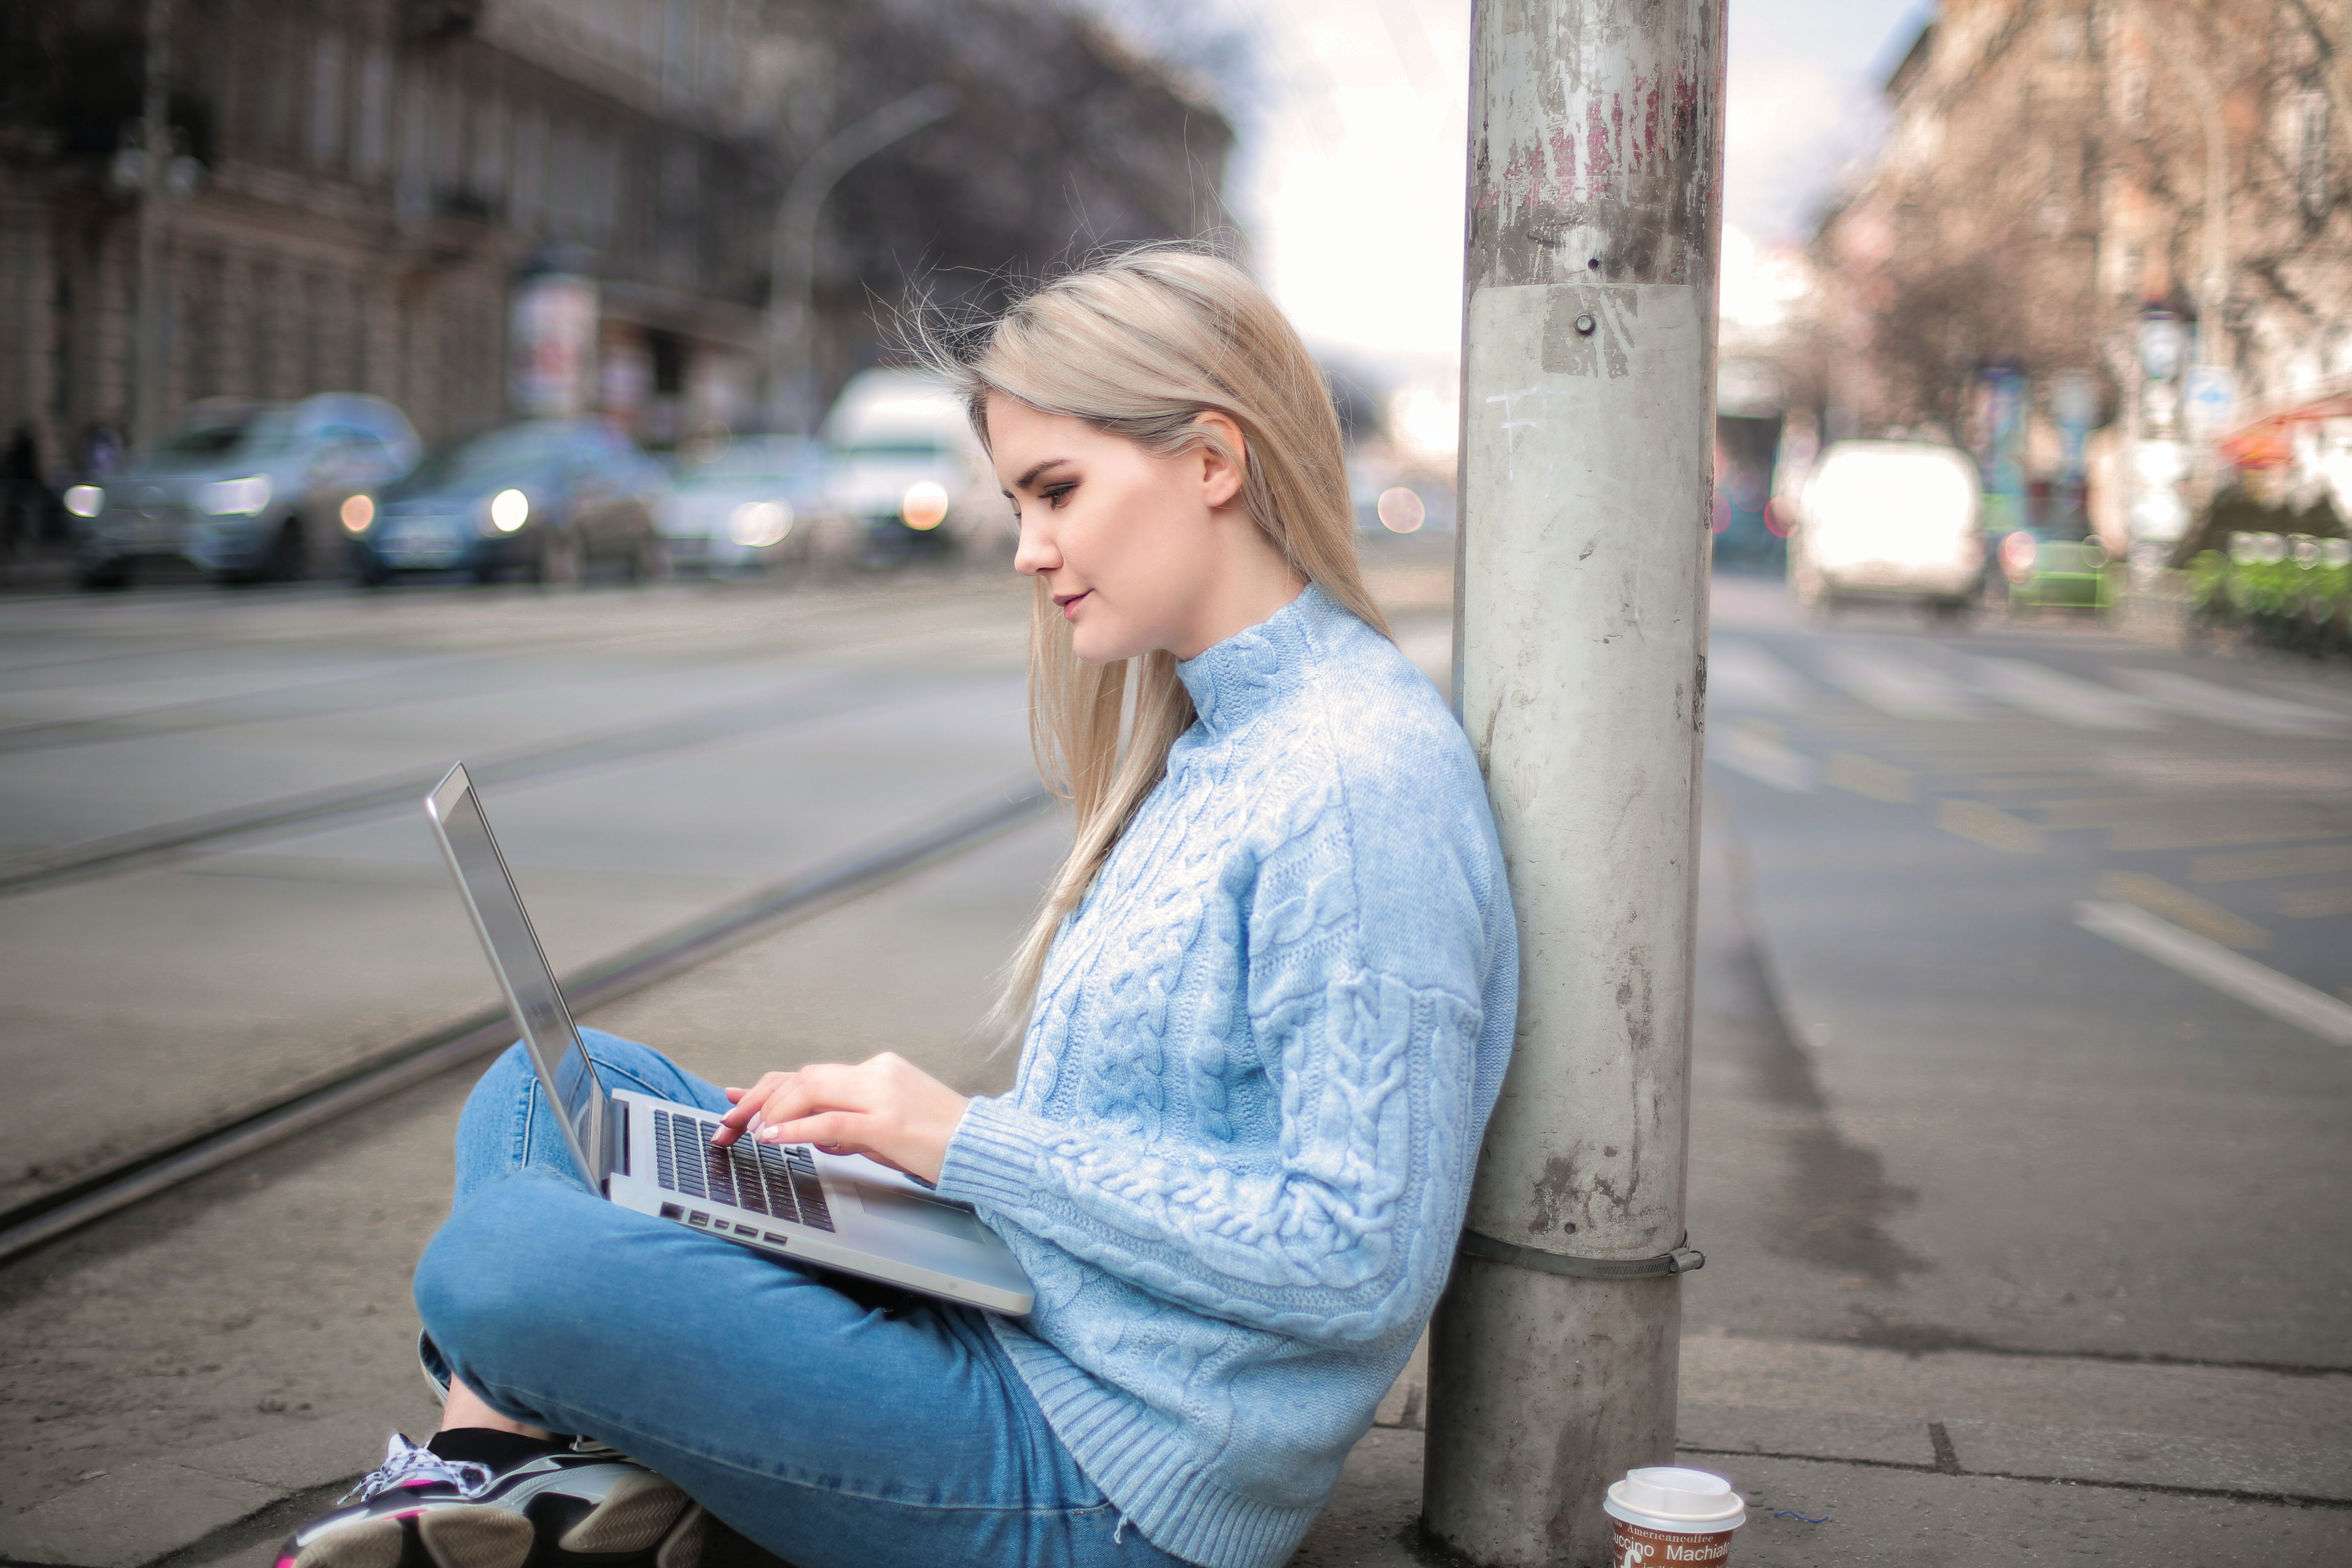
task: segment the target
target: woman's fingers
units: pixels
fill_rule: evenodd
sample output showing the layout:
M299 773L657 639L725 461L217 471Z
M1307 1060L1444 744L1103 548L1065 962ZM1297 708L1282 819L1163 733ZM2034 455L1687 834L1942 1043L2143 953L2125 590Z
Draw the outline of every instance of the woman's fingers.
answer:
M733 1103L712 1143L722 1148L748 1135L770 1143L808 1142L836 1152L859 1152L928 1180L936 1180L946 1149L965 1108L964 1098L897 1056L887 1053L857 1065L815 1064L793 1072L768 1073L749 1089L727 1091Z
M815 1143L832 1152L865 1152L868 1147L863 1136L871 1119L853 1112L824 1111L780 1123L772 1123L759 1135L762 1142Z
M796 1075L790 1073L772 1072L764 1075L750 1089L730 1089L727 1092L736 1104L722 1119L719 1131L712 1139L714 1146L724 1147L737 1141L747 1130L761 1121L763 1109L779 1089L789 1082Z

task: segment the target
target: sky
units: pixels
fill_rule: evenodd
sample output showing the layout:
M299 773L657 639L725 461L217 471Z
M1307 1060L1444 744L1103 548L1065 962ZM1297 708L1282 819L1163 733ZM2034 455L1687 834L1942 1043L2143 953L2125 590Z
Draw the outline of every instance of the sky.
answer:
M1458 350L1469 14L1469 0L1229 0L1221 7L1202 0L1172 10L1173 0L1099 0L1165 50L1194 49L1202 72L1216 79L1242 133L1228 175L1228 200L1248 237L1255 268L1312 343L1406 375L1448 365ZM1725 220L1758 243L1801 243L1845 165L1870 149L1884 118L1878 87L1932 11L1922 0L1731 0ZM1223 19L1203 29L1204 11Z

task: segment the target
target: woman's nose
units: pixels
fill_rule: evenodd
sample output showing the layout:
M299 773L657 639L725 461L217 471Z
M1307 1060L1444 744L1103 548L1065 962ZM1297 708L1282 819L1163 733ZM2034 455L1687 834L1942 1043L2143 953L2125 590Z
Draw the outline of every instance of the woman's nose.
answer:
M1047 531L1024 518L1020 526L1013 563L1016 572L1034 575L1054 570L1061 564L1058 550L1054 546Z

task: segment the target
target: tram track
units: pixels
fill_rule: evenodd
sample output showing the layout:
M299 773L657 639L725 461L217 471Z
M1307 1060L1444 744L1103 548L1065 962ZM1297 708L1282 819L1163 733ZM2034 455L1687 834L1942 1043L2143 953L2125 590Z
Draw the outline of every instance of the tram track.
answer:
M429 766L118 834L0 860L0 898L15 897L215 850L230 844L385 815L412 806L447 770L443 759ZM637 723L517 748L468 762L469 772L485 784L513 783L667 752L856 711L891 696L890 682L873 679L835 681L821 691L803 692L762 704L723 703L656 723Z
M0 1264L217 1168L504 1048L516 1036L504 1008L484 1010L420 1033L320 1081L226 1116L160 1145L118 1159L68 1184L0 1211ZM928 819L900 834L736 900L562 977L562 991L575 1014L583 1014L658 983L692 965L982 844L1045 810L1055 797L1027 780L993 791L948 816ZM439 775L436 772L399 801L412 806Z

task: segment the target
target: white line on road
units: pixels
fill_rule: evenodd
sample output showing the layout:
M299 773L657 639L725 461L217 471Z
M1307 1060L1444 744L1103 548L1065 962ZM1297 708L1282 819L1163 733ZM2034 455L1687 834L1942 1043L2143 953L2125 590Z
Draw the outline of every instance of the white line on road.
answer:
M1820 649L1818 669L1825 679L1871 706L1899 719L1962 720L1980 718L1982 710L1963 689L1929 668L1884 650L1832 645Z
M1786 746L1775 737L1746 725L1735 725L1711 734L1706 746L1707 759L1757 781L1789 793L1812 793L1817 787L1819 770L1813 760Z
M2147 731L2161 727L2162 718L2154 706L2141 699L2024 660L1979 658L1969 660L1981 690L2021 710L2075 727L2112 731Z
M2086 900L2076 906L2076 924L2335 1045L2352 1047L2352 1005L2205 938L2184 930L2130 904Z
M1814 689L1798 674L1759 646L1742 640L1717 639L1712 643L1706 667L1709 704L1722 708L1778 712L1795 712L1805 707Z
M2109 673L2118 681L2168 709L2194 717L2267 734L2302 736L2336 736L2352 728L2352 720L2304 703L2255 694L2179 673L2151 669L2111 667Z

